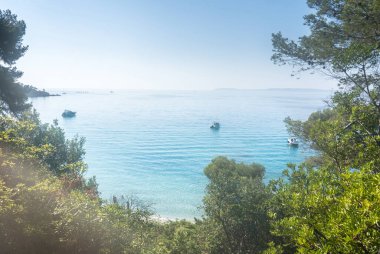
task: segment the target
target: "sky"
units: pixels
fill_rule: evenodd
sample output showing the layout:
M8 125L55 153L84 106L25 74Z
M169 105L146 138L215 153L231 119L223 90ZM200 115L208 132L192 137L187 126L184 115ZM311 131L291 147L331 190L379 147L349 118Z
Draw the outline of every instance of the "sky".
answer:
M306 4L306 0L132 0L0 0L0 10L9 9L27 24L27 29L23 44L29 45L29 50L16 64L17 68L24 72L21 82L45 89L138 89L161 90L209 90L223 88L249 89L284 88L307 88L330 89L335 87L336 82L321 75L307 73L292 77L292 67L274 65L270 59L272 53L271 34L280 31L287 37L294 39L308 33L307 27L303 25L303 16L311 12Z

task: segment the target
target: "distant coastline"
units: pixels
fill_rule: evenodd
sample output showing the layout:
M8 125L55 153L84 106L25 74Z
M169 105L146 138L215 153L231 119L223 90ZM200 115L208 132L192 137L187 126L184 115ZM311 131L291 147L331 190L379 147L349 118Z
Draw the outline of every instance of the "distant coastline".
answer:
M307 88L272 88L252 89L246 88L248 89L232 88L217 88L212 91L259 91L257 90L262 91L268 90L271 91L320 91L324 92L329 91L333 91L333 89L325 89Z
M47 93L44 89L42 90L37 89L37 88L30 85L24 85L23 88L25 93L27 97L31 98L40 97L60 96L62 96L59 94L52 94L48 92Z

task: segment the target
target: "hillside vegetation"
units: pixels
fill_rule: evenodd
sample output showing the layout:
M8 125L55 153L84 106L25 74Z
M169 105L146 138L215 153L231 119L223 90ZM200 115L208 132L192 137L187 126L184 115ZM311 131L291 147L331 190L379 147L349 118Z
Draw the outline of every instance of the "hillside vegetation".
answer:
M307 0L314 13L304 17L311 33L295 42L286 38L280 33L273 34L274 62L298 67L299 71L311 70L326 73L335 78L340 88L331 99L327 109L313 113L305 122L286 117L285 122L289 132L317 151L317 156L308 159L300 165L288 165L281 178L264 185L265 167L255 163L248 165L223 157L214 158L204 171L209 181L203 200L204 215L193 222L184 221L159 222L150 207L134 197L114 197L111 202L100 198L95 177L85 177L87 166L83 160L85 139L79 137L69 140L57 123L44 124L30 107L18 81L22 73L13 65L28 49L21 42L27 26L9 11L0 11L0 148L0 253L105 253L184 254L307 253L380 253L380 84L379 61L380 2L376 0L353 1L349 0Z

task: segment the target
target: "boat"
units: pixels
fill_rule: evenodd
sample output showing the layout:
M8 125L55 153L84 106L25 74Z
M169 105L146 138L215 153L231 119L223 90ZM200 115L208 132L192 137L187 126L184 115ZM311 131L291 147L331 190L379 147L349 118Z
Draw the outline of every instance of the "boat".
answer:
M214 122L210 127L211 129L218 130L220 127L220 123L216 122Z
M69 110L65 110L62 114L62 117L67 118L74 117L76 114L77 113Z
M295 138L288 138L288 140L287 141L289 145L294 146L298 146L299 144L298 140Z

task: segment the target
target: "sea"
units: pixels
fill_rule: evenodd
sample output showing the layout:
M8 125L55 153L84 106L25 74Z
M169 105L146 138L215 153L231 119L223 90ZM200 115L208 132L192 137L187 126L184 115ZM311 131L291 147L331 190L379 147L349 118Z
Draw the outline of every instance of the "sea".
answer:
M54 97L35 98L31 100L34 107L39 113L42 121L52 123L56 118L69 139L77 135L86 138L85 151L85 160L88 165L87 177L96 176L102 198L109 200L114 196L123 196L136 199L149 206L162 219L194 219L202 216L202 200L208 180L202 171L216 156L225 156L238 162L263 164L266 170L265 182L279 178L288 163L300 163L307 157L315 153L302 143L298 148L290 147L287 143L288 134L283 119L288 116L305 121L311 113L327 107L325 101L332 95L332 91L305 89L281 89L247 90L221 89L209 91L169 91L125 90L58 91L63 95ZM60 115L66 109L77 111L76 118L64 118ZM221 125L218 131L209 128L215 120Z

